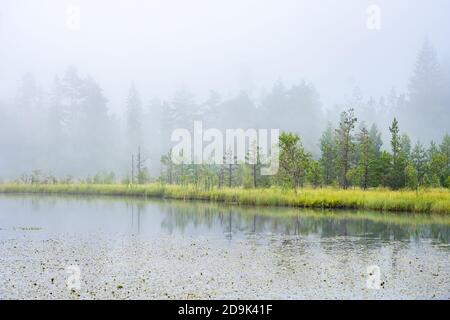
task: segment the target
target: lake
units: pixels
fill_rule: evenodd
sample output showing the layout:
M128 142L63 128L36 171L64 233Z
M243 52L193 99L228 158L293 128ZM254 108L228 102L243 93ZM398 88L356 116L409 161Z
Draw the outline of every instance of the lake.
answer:
M323 211L300 209L243 207L208 203L128 198L20 195L0 195L0 299L271 299L450 299L450 218L443 215L408 214L353 211Z

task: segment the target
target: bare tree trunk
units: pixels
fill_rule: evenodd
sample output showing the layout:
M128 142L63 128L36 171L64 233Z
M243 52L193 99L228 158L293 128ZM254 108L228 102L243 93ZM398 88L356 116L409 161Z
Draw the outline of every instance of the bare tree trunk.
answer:
M138 184L142 183L141 182L140 179L141 181L141 157L140 146L138 146L138 151L137 166L137 170Z
M256 173L256 164L254 164L253 167L253 176L254 188L257 188Z
M131 171L131 184L135 183L134 182L134 155L132 155L132 161L131 168L132 166Z

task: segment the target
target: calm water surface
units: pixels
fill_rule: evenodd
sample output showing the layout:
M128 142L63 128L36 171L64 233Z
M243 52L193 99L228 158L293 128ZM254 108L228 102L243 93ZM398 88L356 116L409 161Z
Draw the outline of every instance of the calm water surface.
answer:
M310 298L342 299L386 298L391 299L411 298L448 299L450 295L450 218L440 215L388 214L375 212L319 211L297 209L236 207L211 203L88 197L90 198L24 195L0 195L0 298L80 298L84 299L107 298L279 298L297 299ZM80 267L82 284L77 290L67 289L68 267L73 265ZM380 279L368 285L367 267L379 269Z

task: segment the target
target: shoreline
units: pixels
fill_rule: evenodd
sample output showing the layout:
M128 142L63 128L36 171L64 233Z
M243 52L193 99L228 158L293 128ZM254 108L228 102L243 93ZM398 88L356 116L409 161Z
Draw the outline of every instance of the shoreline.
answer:
M286 190L279 188L246 189L236 188L228 188L205 190L191 186L154 184L138 185L108 184L104 185L86 184L0 184L0 194L52 194L83 195L130 196L134 197L208 201L210 202L259 207L283 207L300 208L366 210L385 212L433 213L450 214L450 190L444 189L437 189L421 190L417 192L404 190L394 191L383 189L362 190L356 189L345 190L332 188L314 189L308 188L293 190Z

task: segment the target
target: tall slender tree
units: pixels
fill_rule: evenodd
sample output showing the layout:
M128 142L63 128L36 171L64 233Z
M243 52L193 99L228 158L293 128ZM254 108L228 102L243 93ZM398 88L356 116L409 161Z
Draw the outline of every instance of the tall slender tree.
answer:
M354 138L352 132L355 126L357 119L354 114L354 110L355 109L351 108L346 111L342 111L338 129L336 129L337 146L337 150L338 166L340 173L340 181L341 185L344 189L348 188L349 184L348 180L347 175L352 165L352 161L354 153Z
M321 157L320 162L323 174L324 182L326 185L330 185L336 178L335 165L336 167L336 143L333 126L329 122L326 129L323 133L320 140Z
M417 141L414 146L411 153L411 162L413 166L417 173L418 184L422 184L423 182L424 175L426 174L427 166L427 155L426 151L424 147L420 141Z
M393 189L399 189L405 185L405 171L406 163L405 154L405 150L402 150L401 137L399 131L398 121L395 117L389 129L391 134L391 139L392 159L390 171L390 187Z
M361 186L365 191L369 187L370 181L369 182L370 177L370 173L371 167L373 160L374 155L373 154L373 150L372 143L370 137L369 132L364 124L361 125L360 131L357 137L358 143L358 165L361 176L360 180L361 182Z

